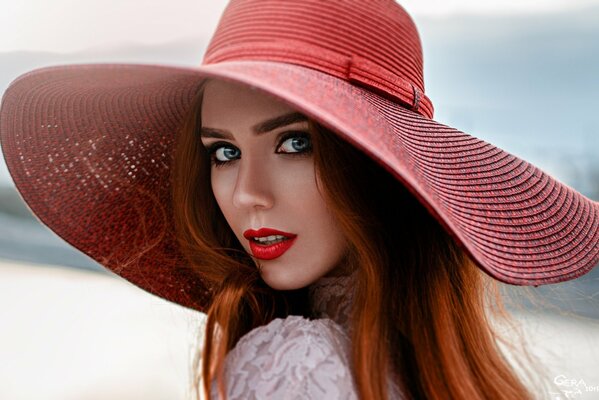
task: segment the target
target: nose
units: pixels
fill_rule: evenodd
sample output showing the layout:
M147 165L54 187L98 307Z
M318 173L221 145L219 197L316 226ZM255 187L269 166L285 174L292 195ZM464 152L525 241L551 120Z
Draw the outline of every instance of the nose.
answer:
M247 157L240 160L236 184L233 195L233 203L236 208L271 208L274 203L274 198L272 190L271 179L266 163L258 158L251 158Z

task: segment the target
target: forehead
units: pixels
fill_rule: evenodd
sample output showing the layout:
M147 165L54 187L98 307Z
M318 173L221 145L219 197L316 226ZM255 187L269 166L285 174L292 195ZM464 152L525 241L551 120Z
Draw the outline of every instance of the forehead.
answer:
M201 120L203 126L223 128L235 128L252 125L267 118L294 111L294 109L277 99L250 87L220 80L209 80L205 87L202 101Z

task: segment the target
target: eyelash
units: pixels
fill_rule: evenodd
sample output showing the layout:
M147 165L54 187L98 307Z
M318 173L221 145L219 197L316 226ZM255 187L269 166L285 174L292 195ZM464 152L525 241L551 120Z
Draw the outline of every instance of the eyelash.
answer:
M308 139L309 143L308 148L302 151L277 153L280 154L285 154L295 156L306 156L310 154L312 149L311 142L311 138L309 133L300 131L293 131L287 133L282 137L277 146L277 149L286 141L291 138L303 138ZM216 142L209 146L206 149L209 156L211 165L216 167L220 167L233 161L237 159L226 161L221 161L216 159L216 152L219 148L224 147L234 147L230 143L224 142Z

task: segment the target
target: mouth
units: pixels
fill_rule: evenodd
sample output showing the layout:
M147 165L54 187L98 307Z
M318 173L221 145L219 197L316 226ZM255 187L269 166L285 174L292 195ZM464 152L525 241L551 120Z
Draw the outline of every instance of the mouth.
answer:
M261 228L257 230L247 229L243 235L249 242L251 251L255 257L264 260L270 260L281 256L292 246L296 239L297 235L269 228Z
M252 237L250 240L261 246L266 246L282 242L283 241L290 240L291 238L280 235L269 235L271 236L261 237Z
M254 240L250 240L250 248L252 253L256 258L264 260L271 260L279 257L285 253L293 244L296 238L291 239L285 239L277 241L271 244L263 244L259 243Z
M271 228L261 228L257 230L251 229L244 231L243 236L249 240L254 239L261 242L277 240L278 239L291 239L297 236L296 234L286 232Z

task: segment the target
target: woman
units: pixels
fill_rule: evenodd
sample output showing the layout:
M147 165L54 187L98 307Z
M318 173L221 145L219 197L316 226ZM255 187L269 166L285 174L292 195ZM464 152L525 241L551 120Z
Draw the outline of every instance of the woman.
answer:
M533 398L533 394L500 352L489 309L502 310L496 281L517 285L540 285L571 280L591 270L599 260L599 205L529 164L485 142L434 121L432 101L425 95L420 42L415 26L404 9L392 1L233 0L225 10L199 69L138 65L93 65L52 67L30 72L10 84L0 110L0 135L9 170L24 199L42 221L71 244L131 282L158 296L208 314L205 341L197 362L206 396L236 398L458 398Z
M389 174L368 157L285 104L247 88L221 81L205 81L189 116L175 158L175 213L186 252L201 275L214 275L215 284L223 282L209 310L202 365L204 384L213 380L211 368L228 381L227 398L357 398L348 359L358 360L353 366L366 389L362 398L383 398L387 389L391 398L443 398L454 397L525 398L526 391L499 352L483 312L483 290L495 290L426 209ZM252 228L266 228L283 230L280 245L267 246L254 242ZM283 116L279 124L266 124L272 130L256 135L252 127ZM215 343L212 332L218 324L222 341ZM221 245L242 262L222 256ZM354 289L359 299L351 316ZM212 397L217 398L217 385L212 386ZM464 382L473 381L473 387L464 389ZM477 368L467 367L466 362L474 362ZM393 376L387 382L386 367ZM221 370L227 357L226 374ZM394 383L405 385L402 392Z

